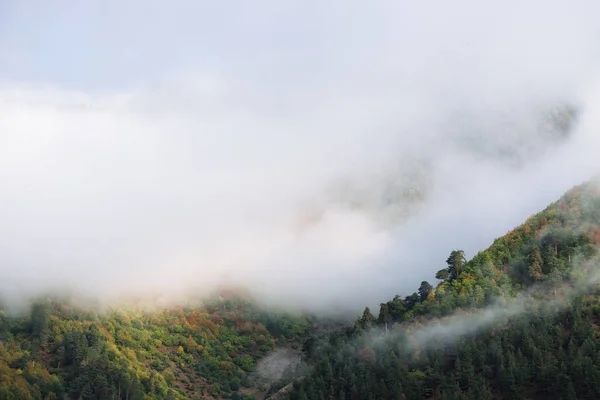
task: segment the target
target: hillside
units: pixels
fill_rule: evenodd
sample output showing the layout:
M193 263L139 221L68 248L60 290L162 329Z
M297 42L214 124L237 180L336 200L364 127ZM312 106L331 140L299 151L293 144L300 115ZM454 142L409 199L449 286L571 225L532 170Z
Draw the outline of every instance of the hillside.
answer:
M297 372L303 379L294 384L290 399L338 398L343 399L600 399L600 334L597 323L600 311L600 293L598 286L597 247L600 242L600 191L597 183L590 182L572 189L559 200L529 219L468 261L461 250L453 251L446 261L447 267L435 274L439 282L435 287L424 280L417 292L404 298L398 296L381 306L376 318L367 307L353 328L337 332L322 340L308 340L304 348L304 359L313 369L308 373Z
M37 299L28 312L16 315L0 310L0 399L180 399L203 398L262 399L288 387L274 398L305 399L491 399L600 398L600 321L600 294L596 282L596 253L600 240L600 188L593 181L577 187L467 261L461 249L451 252L444 268L436 273L437 285L424 280L416 292L405 297L397 296L380 306L377 317L367 307L353 327L315 330L317 319L266 310L243 294L224 291L203 303L157 311L128 307L97 311L75 306L73 302L53 298ZM276 363L281 380L270 385L257 371L257 363L279 347L302 349L302 362L294 369Z
M261 397L261 378L255 373L257 360L268 354L281 342L289 342L306 335L311 322L301 317L266 312L249 300L235 296L225 296L199 305L152 312L130 307L93 312L78 307L63 300L45 299L36 301L27 315L11 316L0 310L0 399L86 399L131 399L246 398Z

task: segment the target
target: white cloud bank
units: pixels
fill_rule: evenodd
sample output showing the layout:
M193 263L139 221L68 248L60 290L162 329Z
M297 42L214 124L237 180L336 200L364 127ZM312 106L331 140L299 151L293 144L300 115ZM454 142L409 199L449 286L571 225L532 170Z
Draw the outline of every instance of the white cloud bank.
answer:
M184 3L148 13L149 20L182 14L181 28L173 20L162 41L152 47L153 31L127 8L118 13L116 3L106 3L126 23L117 28L132 63L148 61L142 43L162 65L158 72L150 65L136 64L143 79L117 89L107 83L103 92L91 88L107 76L94 67L77 89L65 84L63 79L28 80L6 70L0 95L0 293L22 296L42 289L67 287L98 296L151 291L170 295L212 286L223 279L245 284L270 299L307 307L358 307L387 299L397 292L413 291L422 279L432 279L452 248L474 253L573 186L600 171L600 89L597 72L600 30L592 17L600 11L595 1L497 2L486 5L474 2L416 4L376 1L368 4L338 2L336 7L319 3L266 2L249 10L236 9L225 28L213 27L212 48L201 47L209 39L199 38L197 47L186 29L193 24ZM551 139L538 129L546 113L567 103L578 107L580 117L567 140ZM17 28L7 29L0 46L15 49ZM93 38L95 44L116 45L113 31ZM517 167L495 155L503 149L522 161ZM161 43L180 37L183 43L169 53ZM132 33L138 27L150 35L145 42ZM102 13L95 25L109 26L110 17ZM224 14L228 10L211 10L201 18ZM58 29L45 19L44 29ZM66 39L59 49L75 44Z

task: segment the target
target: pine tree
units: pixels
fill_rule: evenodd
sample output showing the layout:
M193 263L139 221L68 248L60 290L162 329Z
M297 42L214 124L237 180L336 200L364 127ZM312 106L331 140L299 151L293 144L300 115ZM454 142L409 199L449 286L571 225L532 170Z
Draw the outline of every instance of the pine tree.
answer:
M426 281L422 281L418 290L419 297L421 302L424 302L433 289L432 285L428 282Z
M542 259L541 254L538 247L534 247L531 254L530 259L529 273L531 278L536 282L540 281L542 277Z
M369 307L366 307L361 317L361 318L358 319L357 324L359 328L364 329L368 329L372 326L374 321L375 321L375 318L370 311Z
M459 277L462 272L463 268L466 263L466 259L463 250L455 250L451 252L451 253L446 262L448 266L449 276L449 280L455 279Z
M50 311L50 305L46 303L35 303L32 308L31 313L32 335L38 340L41 347L45 347L50 331L49 325Z

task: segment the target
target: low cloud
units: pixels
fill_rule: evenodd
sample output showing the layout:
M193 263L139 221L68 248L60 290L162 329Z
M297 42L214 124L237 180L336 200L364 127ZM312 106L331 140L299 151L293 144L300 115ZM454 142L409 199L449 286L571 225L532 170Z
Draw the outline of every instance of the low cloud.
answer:
M246 285L265 300L312 309L354 309L388 299L395 293L412 292L423 279L431 279L452 249L464 248L470 256L575 185L599 172L600 93L597 73L597 25L591 17L595 3L537 2L544 10L508 1L487 8L467 0L451 6L439 4L433 14L416 5L403 7L382 0L367 12L349 4L340 16L324 6L318 19L311 4L297 9L287 3L267 13L236 14L216 63L203 68L200 45L172 45L188 57L163 60L160 71L138 64L148 60L141 50L133 61L145 78L130 85L97 90L103 71L92 69L87 84L67 85L60 80L13 78L7 71L0 90L0 291L11 298L64 288L103 297L151 293L168 297L204 291L224 282ZM130 33L139 21L132 19L130 28L119 31L129 52L137 48ZM305 50L305 57L286 50L282 38L299 38L286 44L290 49ZM15 46L9 29L0 45ZM169 53L157 42L154 57ZM110 16L101 14L98 20L108 24ZM271 47L265 44L268 37L275 37ZM133 18L127 9L121 18Z

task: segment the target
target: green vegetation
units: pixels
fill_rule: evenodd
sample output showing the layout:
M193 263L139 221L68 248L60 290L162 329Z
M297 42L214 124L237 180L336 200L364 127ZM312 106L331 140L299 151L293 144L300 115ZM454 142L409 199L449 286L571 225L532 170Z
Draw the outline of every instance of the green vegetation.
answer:
M230 397L252 399L256 361L274 349L278 340L297 339L308 333L309 321L303 318L262 312L253 302L234 297L211 302L201 307L177 308L156 312L113 310L100 313L94 313L51 299L36 302L27 316L12 318L0 310L0 399L61 399L65 397L76 399L173 399Z
M301 399L600 399L600 288L597 282L597 249L600 242L600 190L591 182L573 190L469 260L461 249L450 252L444 268L435 273L436 285L423 281L414 293L382 303L376 315L367 307L352 326L333 330L313 328L319 320L264 310L245 296L228 293L201 306L175 308L152 312L131 308L92 312L55 299L38 300L24 316L11 316L0 310L0 399L160 399L219 398L246 399L264 396L267 389L256 372L257 362L279 345L301 347L304 363L296 370L286 370L281 381L270 386L269 395L293 382L290 389L278 398Z
M467 262L461 250L452 251L446 262L447 266L435 275L441 282L435 287L424 281L418 291L404 298L398 296L380 306L379 317L375 318L367 307L353 328L337 332L320 341L310 340L304 348L304 357L313 370L295 384L289 399L546 399L600 399L600 331L596 326L600 313L600 287L591 279L597 272L596 248L600 241L600 192L595 184L590 183L573 189L555 203L494 243ZM523 309L513 315L502 315L500 303L506 310L519 309L517 299L527 299ZM491 312L497 314L470 333L465 327L489 317ZM575 290L582 283L586 284L587 291ZM486 307L486 315L479 311Z

